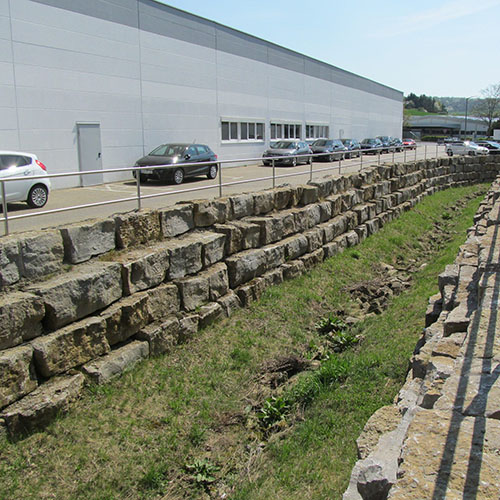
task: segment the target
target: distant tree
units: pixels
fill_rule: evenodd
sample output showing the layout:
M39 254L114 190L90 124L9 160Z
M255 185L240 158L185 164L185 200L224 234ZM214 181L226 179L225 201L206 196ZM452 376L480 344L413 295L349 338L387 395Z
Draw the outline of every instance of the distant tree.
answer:
M431 113L447 113L446 109L442 103L437 100L433 97L423 94L419 96L413 93L409 93L407 97L404 98L404 107L407 109L417 109Z
M472 110L473 114L481 119L488 127L488 134L491 135L493 127L493 123L496 118L500 117L500 83L490 85L481 91L482 99L477 100Z

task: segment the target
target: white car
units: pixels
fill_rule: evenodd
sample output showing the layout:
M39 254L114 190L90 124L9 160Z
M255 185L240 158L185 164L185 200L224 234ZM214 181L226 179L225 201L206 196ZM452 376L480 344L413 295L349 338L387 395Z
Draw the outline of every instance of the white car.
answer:
M446 144L446 152L449 156L453 156L454 154L475 156L476 155L486 155L490 152L486 147L480 146L472 141L465 141L457 140Z
M49 179L32 179L32 176L47 175L47 170L45 165L39 161L36 155L30 153L0 150L0 180L7 179L14 177L23 177L23 180L5 182L6 202L15 202L22 201L27 202L30 207L35 208L41 208L47 203L49 191L51 187ZM2 192L0 187L0 202L2 199Z

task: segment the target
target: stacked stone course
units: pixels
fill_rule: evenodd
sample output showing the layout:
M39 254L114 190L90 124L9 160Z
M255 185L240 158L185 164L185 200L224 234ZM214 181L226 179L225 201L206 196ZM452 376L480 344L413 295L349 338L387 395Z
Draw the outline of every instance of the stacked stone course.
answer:
M267 287L298 276L324 260L359 242L414 205L424 196L449 187L494 180L500 170L500 163L494 158L455 158L371 167L358 173L326 178L303 186L281 186L275 189L210 200L198 200L163 209L129 213L48 230L5 237L0 240L0 315L3 319L0 335L0 425L12 436L44 426L56 414L67 409L88 382L103 383L149 356L167 353L174 345L192 338L200 328L258 299Z
M438 279L439 293L430 298L423 335L415 350L406 382L396 398L394 405L381 408L370 418L357 442L359 460L353 469L349 486L343 500L376 499L473 498L498 498L499 490L498 472L500 468L500 388L499 380L500 346L499 298L500 294L500 176L491 187L474 218L474 226L469 229L466 242L461 246L454 264L448 266ZM472 162L468 161L462 174L470 178ZM478 177L485 177L482 170Z

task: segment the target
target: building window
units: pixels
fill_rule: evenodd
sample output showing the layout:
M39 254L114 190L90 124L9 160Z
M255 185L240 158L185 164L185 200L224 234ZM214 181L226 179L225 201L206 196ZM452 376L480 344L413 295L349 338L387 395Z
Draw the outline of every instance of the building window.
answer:
M328 138L329 134L329 126L325 125L306 125L306 139Z
M301 124L291 124L271 123L271 140L282 139L301 139Z
M264 123L260 122L239 122L221 121L221 136L223 141L264 141Z

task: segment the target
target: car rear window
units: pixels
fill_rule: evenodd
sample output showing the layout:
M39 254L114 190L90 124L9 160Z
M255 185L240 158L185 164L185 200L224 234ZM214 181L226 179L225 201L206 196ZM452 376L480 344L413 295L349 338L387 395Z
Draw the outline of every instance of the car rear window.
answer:
M13 167L19 167L29 165L32 161L30 157L23 156L19 155L14 155L4 154L0 156L0 169L3 170Z

